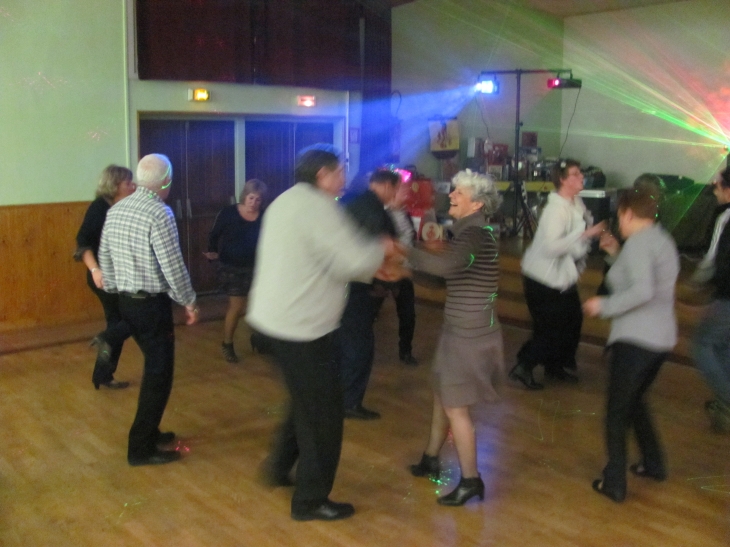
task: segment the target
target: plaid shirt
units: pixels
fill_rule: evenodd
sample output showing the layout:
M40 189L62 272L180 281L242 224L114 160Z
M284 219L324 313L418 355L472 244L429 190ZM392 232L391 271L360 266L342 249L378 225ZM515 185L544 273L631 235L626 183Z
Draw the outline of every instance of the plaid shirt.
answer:
M191 306L195 301L196 295L192 288L188 272L182 258L177 229L172 212L156 194L140 186L133 194L114 205L108 212L102 234L98 257L98 261L103 274L104 290L108 292L124 292L135 293L142 290L151 293L168 293L171 298L183 306Z

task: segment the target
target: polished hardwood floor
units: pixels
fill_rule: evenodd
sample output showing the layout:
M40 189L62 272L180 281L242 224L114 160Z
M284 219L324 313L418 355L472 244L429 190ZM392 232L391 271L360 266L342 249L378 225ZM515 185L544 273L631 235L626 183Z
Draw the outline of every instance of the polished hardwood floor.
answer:
M127 432L134 414L141 371L141 353L132 341L126 346L116 378L133 382L125 391L94 390L90 381L93 353L83 341L0 355L0 545L5 547L212 546L221 547L316 546L368 547L373 546L615 547L620 546L717 547L730 545L730 437L711 433L702 405L711 394L692 366L666 363L651 393L651 401L668 456L670 476L666 482L657 483L629 476L627 501L619 505L591 491L591 481L598 476L605 462L602 430L606 371L601 347L582 344L579 351L579 385L549 384L543 392L528 392L518 386L505 385L501 402L475 408L480 472L486 484L486 498L456 509L436 505L436 497L458 481L454 446L447 443L441 456L447 471L443 485L412 477L405 468L419 459L427 435L431 401L428 368L443 313L437 305L420 303L414 353L423 364L407 368L397 361L397 322L392 301L386 301L376 326L376 361L365 405L382 412L382 420L370 422L347 421L342 456L332 499L352 502L358 511L352 519L336 522L294 522L289 517L290 488L269 489L257 481L257 467L268 451L270 438L285 409L286 395L274 366L246 346L248 331L241 325L236 343L243 360L238 366L225 363L220 354L220 320L177 329L177 378L161 428L177 432L183 461L158 467L128 467L125 457ZM508 367L528 332L513 326L504 326Z

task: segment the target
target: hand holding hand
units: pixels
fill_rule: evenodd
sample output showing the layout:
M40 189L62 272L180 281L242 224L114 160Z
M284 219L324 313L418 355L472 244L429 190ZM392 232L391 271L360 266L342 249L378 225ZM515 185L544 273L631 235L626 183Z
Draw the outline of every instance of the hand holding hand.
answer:
M607 225L606 221L602 221L585 230L583 234L583 238L590 239L596 237L606 230Z
M599 242L599 248L603 250L609 254L609 255L614 256L619 252L620 246L618 241L610 232L606 231L601 234Z
M422 244L423 248L428 251L434 253L438 253L444 251L446 247L447 243L440 239L434 239L436 240L424 241Z
M585 314L590 317L595 317L600 314L602 302L603 298L599 297L593 297L584 302L582 307Z

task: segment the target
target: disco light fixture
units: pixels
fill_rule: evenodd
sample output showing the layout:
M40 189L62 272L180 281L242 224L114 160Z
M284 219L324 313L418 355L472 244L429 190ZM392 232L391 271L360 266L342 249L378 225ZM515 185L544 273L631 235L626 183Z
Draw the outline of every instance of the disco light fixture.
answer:
M499 93L499 85L494 74L482 72L479 77L476 87L477 91L483 94L491 94L493 95Z
M572 71L566 72L558 72L554 77L547 80L547 85L549 89L561 89L582 88L582 80L573 78Z

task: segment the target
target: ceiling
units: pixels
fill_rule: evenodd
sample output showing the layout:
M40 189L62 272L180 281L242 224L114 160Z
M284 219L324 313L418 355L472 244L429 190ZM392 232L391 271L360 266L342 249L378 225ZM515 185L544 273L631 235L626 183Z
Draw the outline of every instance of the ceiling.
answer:
M662 4L675 3L681 0L514 0L538 11L562 18L593 13L613 11ZM415 0L390 0L391 5L394 7L411 2Z

